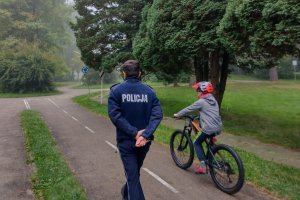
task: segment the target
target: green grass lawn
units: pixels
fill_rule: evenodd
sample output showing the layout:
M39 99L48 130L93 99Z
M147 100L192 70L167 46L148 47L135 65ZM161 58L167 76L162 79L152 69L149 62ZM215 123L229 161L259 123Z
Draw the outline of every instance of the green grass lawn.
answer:
M83 189L75 178L60 152L58 150L50 132L38 113L33 111L23 111L21 114L21 126L22 126L26 141L26 148L29 154L30 154L28 162L32 163L36 166L36 170L32 176L32 185L35 195L35 199L47 199L64 200L68 199L85 200L87 199Z
M228 79L229 80L249 80L247 81L252 80L260 80L252 76L244 75L239 75L229 74Z
M296 82L284 81L273 82L265 81L228 81L224 97L221 112L224 126L224 130L233 134L252 136L261 141L267 143L272 143L295 149L300 149L300 83ZM187 106L196 100L196 94L191 87L183 87L165 88L163 87L155 89L160 99L163 110L165 116L170 116Z
M266 81L264 82L229 82L227 88L222 106L222 113L225 131L235 134L242 135L250 135L264 142L276 144L300 150L300 83L285 81L272 82Z

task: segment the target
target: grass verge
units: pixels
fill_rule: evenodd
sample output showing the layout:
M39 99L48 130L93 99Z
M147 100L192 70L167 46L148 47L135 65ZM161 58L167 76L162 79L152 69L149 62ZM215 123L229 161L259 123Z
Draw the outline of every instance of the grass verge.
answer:
M79 200L87 200L86 196L78 181L74 177L70 169L64 160L62 155L57 149L56 145L45 123L41 119L39 113L32 111L23 111L21 114L21 124L26 140L26 148L32 159L28 161L34 163L36 170L32 176L32 180L33 190L37 199L45 199L68 200L74 199Z
M37 93L1 93L0 91L0 98L20 98L29 97L44 96L48 96L61 94L63 92L57 91L51 91L53 92Z
M300 200L300 170L298 169L269 161L264 160L251 153L238 149L236 149L243 161L245 169L245 173L246 181L249 181L259 187L265 189L274 195L281 198L285 198L295 200ZM94 112L102 116L108 117L107 110L107 105L100 105L100 103L90 99L88 95L82 95L73 98L73 101L93 112ZM168 145L170 136L174 129L165 126L161 124L156 131L155 136L155 140L160 143ZM89 96L91 97L99 95L99 93L93 93Z

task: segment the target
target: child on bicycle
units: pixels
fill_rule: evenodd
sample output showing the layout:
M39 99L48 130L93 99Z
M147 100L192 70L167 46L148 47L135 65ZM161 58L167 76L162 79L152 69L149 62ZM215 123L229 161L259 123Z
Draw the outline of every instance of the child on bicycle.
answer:
M212 94L213 90L212 84L208 82L199 82L195 84L194 83L193 88L197 90L198 95L197 96L199 99L189 106L183 109L174 115L174 117L179 118L184 116L187 114L198 110L200 113L200 125L203 131L197 137L194 142L195 151L200 162L200 166L195 168L195 173L202 173L200 174L206 173L207 168L205 161L205 154L202 145L206 138L212 137L219 133L220 133L222 125L221 117L220 116L218 103Z

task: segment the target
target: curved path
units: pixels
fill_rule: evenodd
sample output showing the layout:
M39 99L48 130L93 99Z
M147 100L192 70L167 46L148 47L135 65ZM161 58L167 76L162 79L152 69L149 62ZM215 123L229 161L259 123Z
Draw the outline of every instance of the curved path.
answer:
M50 97L38 97L22 99L0 99L2 107L0 124L1 130L0 135L1 139L0 148L1 177L8 177L10 178L0 179L0 199L32 199L29 188L29 170L25 163L25 156L22 133L19 127L19 115L20 111L27 108L40 112L54 136L58 146L70 167L86 191L88 198L92 200L121 200L120 189L125 180L122 165L118 154L115 148L115 129L109 119L101 117L82 108L72 102L70 97L88 92L85 90L75 90L63 87L64 94ZM209 175L195 175L191 169L187 170L182 170L176 167L171 158L167 147L153 142L152 146L141 171L141 179L146 198L152 200L168 200L227 199L240 199L244 200L251 199L274 199L267 194L247 184L242 189L240 192L232 196L226 194L218 190L214 185ZM13 170L14 166L19 166Z

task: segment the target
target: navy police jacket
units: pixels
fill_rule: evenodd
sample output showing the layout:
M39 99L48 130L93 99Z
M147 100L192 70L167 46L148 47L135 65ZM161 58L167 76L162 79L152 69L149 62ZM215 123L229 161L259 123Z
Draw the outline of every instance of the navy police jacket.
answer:
M134 140L136 135L139 130L145 129L143 135L146 139L153 140L154 138L153 134L162 119L163 116L159 101L155 93L151 87L140 82L140 80L134 77L127 77L122 83L115 85L111 87L109 96L108 101L108 113L110 118L112 122L116 127L117 131L117 143L127 139Z

